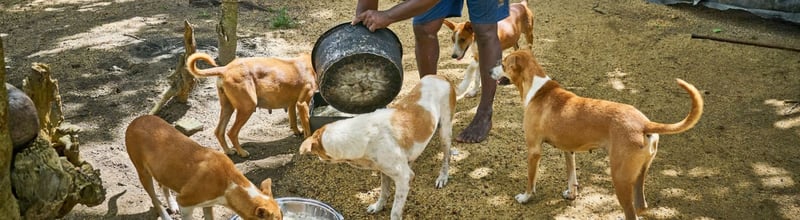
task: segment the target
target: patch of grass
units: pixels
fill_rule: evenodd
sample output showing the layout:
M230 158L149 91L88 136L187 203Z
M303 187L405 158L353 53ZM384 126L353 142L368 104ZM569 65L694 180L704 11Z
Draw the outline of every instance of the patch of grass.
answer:
M290 17L287 13L287 8L283 7L276 11L277 13L273 18L271 22L271 26L274 28L282 29L286 29L294 27L295 23L294 19Z
M207 10L203 10L199 12L197 17L202 19L206 19L211 18L211 14L206 11Z

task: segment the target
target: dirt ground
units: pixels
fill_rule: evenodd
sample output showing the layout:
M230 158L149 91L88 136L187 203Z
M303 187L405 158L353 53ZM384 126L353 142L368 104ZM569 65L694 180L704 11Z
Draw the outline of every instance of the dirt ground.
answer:
M689 111L690 99L675 83L675 77L689 81L702 91L706 110L696 127L682 134L662 136L660 150L650 169L645 192L651 209L643 217L650 219L800 219L800 105L800 52L693 39L692 33L782 45L800 48L800 25L765 19L740 11L721 11L686 5L666 6L637 1L585 0L552 2L533 0L528 5L535 12L534 52L550 76L578 95L627 103L637 107L654 121L671 123L681 120ZM183 20L194 23L199 51L217 55L215 28L219 7L191 6L188 1L128 0L13 0L0 2L0 34L4 41L9 83L20 86L32 62L48 63L58 78L67 122L81 126L82 157L101 170L108 200L96 207L77 206L65 219L157 219L122 145L124 129L133 118L147 113L168 84L166 78L175 66L177 54L182 52ZM512 199L525 185L526 169L520 97L511 85L499 88L495 99L494 126L487 141L479 144L453 144L457 154L451 164L451 179L443 189L435 189L434 182L441 160L437 137L413 165L416 174L404 213L406 219L610 219L622 217L609 177L607 154L603 149L577 155L581 195L576 201L564 201L560 195L567 183L561 151L546 146L540 169L536 195L528 204L519 204ZM376 214L366 214L366 206L376 200L380 179L375 173L340 164L326 164L311 156L296 155L301 139L292 135L284 111L258 111L245 127L240 137L251 158L231 157L238 164L271 158L289 158L287 165L247 171L246 175L253 183L272 177L277 197L308 197L327 202L349 219L388 219L390 206ZM292 56L301 52L310 52L317 37L331 27L351 19L356 1L268 1L254 1L274 11L241 9L239 17L239 56ZM220 149L212 134L218 118L219 108L213 79L202 79L187 104L171 103L159 114L171 122L184 117L200 121L206 129L191 137L207 147ZM418 81L410 20L390 25L404 44L405 91ZM468 63L449 59L449 29L440 30L440 73L457 83ZM478 98L458 102L454 133L460 132L471 120ZM273 29L270 24L279 8L284 8L297 24L293 29ZM231 211L216 207L217 219L231 217ZM396 1L381 1L381 9L395 5Z

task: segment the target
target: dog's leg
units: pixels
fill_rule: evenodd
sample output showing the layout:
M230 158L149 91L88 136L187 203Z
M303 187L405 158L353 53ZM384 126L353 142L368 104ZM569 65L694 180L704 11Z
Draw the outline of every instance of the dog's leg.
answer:
M522 31L525 36L525 39L529 46L529 49L533 50L533 33L534 25L533 12L526 8L525 12L526 12L527 16L524 16L525 18Z
M172 195L169 189L161 184L158 185L161 187L162 191L163 194L166 199L168 207L168 212L175 213L179 211L179 207L175 199L174 195Z
M211 207L204 207L203 209L204 219L207 220L213 220L214 218L213 211L213 207L209 206Z
M225 130L232 115L234 111L234 108L226 97L224 93L220 91L218 95L219 95L220 103L221 105L219 121L217 126L215 130L215 135L222 148L224 153L231 155L235 153L235 151L229 148L227 144L225 134Z
M470 64L471 70L472 71L468 74L472 77L470 78L471 84L470 82L471 86L470 86L468 91L465 92L464 96L469 98L477 96L477 94L480 90L481 86L481 79L479 71L480 67L478 62L476 61L472 61L474 62Z
M252 108L253 109L237 109L237 112L235 120L229 132L228 131L228 135L235 149L238 153L240 157L249 157L249 152L243 149L240 144L238 138L239 133L242 128L254 111L256 109Z
M573 200L577 198L578 194L578 187L579 185L577 180L576 171L575 160L575 156L574 152L566 152L565 150L564 155L565 159L568 179L567 189L562 194L563 198L569 200Z
M402 219L403 215L402 216L404 206L410 189L410 183L414 176L413 172L410 168L406 162L399 167L399 171L398 175L394 176L395 188L395 196L394 201L391 212L391 220L398 220Z
M637 214L641 214L643 212L647 209L647 203L645 199L644 190L644 185L647 173L652 162L656 155L657 151L659 136L658 134L650 134L646 136L648 143L648 147L650 150L651 157L644 164L634 186L634 191L635 195L634 200L634 205Z
M297 136L303 135L303 131L302 133L298 128L297 123L297 105L289 105L287 112L289 116L289 121L290 127L293 132L294 135Z
M534 192L535 194L536 177L540 159L541 159L541 148L542 142L541 138L533 136L535 137L526 138L526 143L528 146L528 174L526 190L522 193L515 196L515 199L520 203L526 203L532 196Z
M448 104L447 110L440 112L439 131L441 145L441 149L443 154L442 165L439 175L436 181L436 188L443 188L446 184L448 180L448 175L449 165L451 154L452 126L452 115L451 111L454 111L455 107Z
M645 163L643 158L631 158L632 155L639 156L643 152L629 152L632 151L645 151L648 149L641 149L637 146L626 146L619 144L612 147L625 150L611 150L609 153L612 180L618 200L625 214L625 219L637 219L634 204L634 185L639 178Z
M303 129L303 138L308 138L311 134L310 124L309 120L310 114L310 109L309 104L311 99L313 95L311 88L306 87L303 91L298 99L297 106L297 110L298 114L300 114L299 118Z
M368 206L367 212L370 213L376 213L382 210L388 198L389 194L390 186L392 179L388 176L384 174L381 171L381 187L378 200L374 203Z
M172 219L169 214L162 206L155 193L155 182L153 178L148 174L142 174L144 170L137 169L139 178L145 191L146 191L149 196L154 207L158 212L162 219L163 220L170 220Z
M474 97L477 92L477 90L473 88L469 91L468 90L474 83L478 79L479 79L477 70L478 64L476 61L472 61L464 72L464 77L457 87L456 90L457 95L461 98L466 97ZM472 94L466 94L469 92Z

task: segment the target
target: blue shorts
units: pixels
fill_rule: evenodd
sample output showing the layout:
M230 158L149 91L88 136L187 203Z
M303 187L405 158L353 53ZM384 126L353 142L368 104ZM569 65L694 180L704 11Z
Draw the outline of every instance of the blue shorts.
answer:
M508 0L467 0L469 19L472 23L483 24L495 23L505 18L509 15L509 4ZM426 23L438 19L453 17L460 17L463 9L464 0L440 0L435 6L424 13L414 17L413 22L414 25Z

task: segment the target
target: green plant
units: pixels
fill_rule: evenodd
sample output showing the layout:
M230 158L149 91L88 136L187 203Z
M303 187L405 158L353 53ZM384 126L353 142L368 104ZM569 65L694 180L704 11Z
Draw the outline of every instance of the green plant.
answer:
M271 22L271 26L274 28L290 28L294 26L294 22L293 18L289 17L287 13L286 7L282 7L277 11L277 15L273 17L272 21Z
M206 19L211 17L210 13L209 13L205 10L203 10L199 12L198 17L199 18L201 18Z

